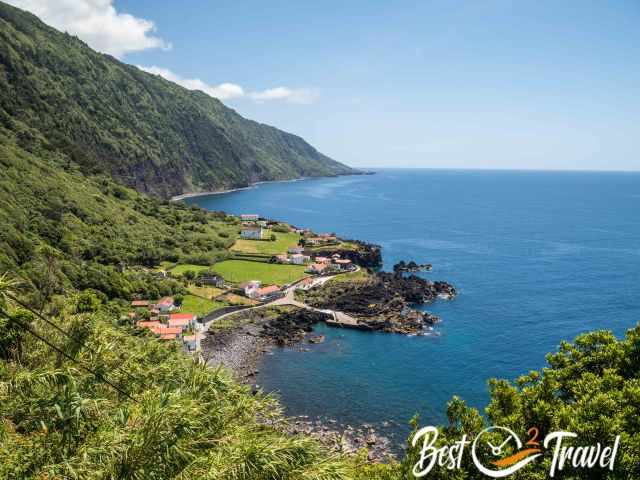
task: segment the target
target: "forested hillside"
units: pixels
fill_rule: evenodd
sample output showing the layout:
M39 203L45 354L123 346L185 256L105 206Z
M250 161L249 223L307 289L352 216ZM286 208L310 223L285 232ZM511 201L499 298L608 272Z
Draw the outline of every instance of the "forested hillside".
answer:
M106 172L122 183L163 198L188 192L243 186L256 181L352 173L351 169L323 155L299 137L244 118L217 100L201 92L187 90L175 84L92 50L78 39L49 27L32 15L0 2L0 124L15 135L20 146L28 150L40 147L64 153L86 173Z

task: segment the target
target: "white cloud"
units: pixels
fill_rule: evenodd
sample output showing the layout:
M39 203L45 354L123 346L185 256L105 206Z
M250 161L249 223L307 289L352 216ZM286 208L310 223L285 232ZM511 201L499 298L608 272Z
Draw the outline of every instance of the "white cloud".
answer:
M210 85L198 78L192 79L184 78L165 68L154 66L138 66L141 70L158 75L190 90L200 90L213 97L223 100L238 98L249 98L259 102L275 100L280 100L300 104L310 104L317 100L319 95L316 90L308 89L292 89L285 87L277 87L260 91L246 91L239 85L232 83L224 83L217 85Z
M94 49L120 58L127 53L155 48L170 49L171 44L154 35L156 28L152 21L135 17L129 14L117 12L112 4L114 0L6 0L10 4L33 13L46 23L60 30L76 35Z
M245 96L245 92L241 86L231 83L225 83L215 86L209 85L199 79L185 79L167 69L155 66L148 67L142 66L137 66L142 70L152 74L158 75L181 86L190 90L200 90L211 96L223 100Z
M306 89L290 89L286 87L277 87L275 88L267 89L262 91L249 93L249 96L255 100L259 101L276 100L285 100L292 103L307 104L315 102L319 95L316 90Z

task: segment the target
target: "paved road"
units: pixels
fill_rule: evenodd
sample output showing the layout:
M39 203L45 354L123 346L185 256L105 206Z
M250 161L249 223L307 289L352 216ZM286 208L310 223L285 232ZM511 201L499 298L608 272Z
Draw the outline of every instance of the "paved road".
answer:
M281 306L288 305L309 310L328 314L333 316L333 321L328 323L351 325L352 326L357 325L357 320L343 312L336 311L329 309L319 309L308 305L295 299L294 295L296 288L295 284L285 289L285 295L271 302L237 311L230 312L203 324L196 334L196 350L201 352L201 342L213 322L217 322L227 317L235 314L241 312L276 306ZM335 276L324 276L322 277L317 277L314 282L314 286L323 285ZM356 266L356 271L359 271L360 267Z

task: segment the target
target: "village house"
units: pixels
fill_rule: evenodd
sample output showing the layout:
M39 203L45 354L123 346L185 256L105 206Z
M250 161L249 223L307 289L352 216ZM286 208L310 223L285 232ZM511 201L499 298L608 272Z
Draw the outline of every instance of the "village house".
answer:
M197 338L195 334L193 335L187 335L183 336L183 341L185 349L189 352L193 352L196 350L197 346Z
M331 259L328 257L320 256L316 256L314 260L315 263L323 264L327 264L331 263Z
M181 337L182 333L181 327L164 327L157 329L152 329L153 332L160 336L160 340L173 340Z
M311 257L301 254L294 254L289 257L290 258L290 262L297 265L301 265L309 261Z
M288 247L288 253L291 254L302 254L304 251L304 247L298 246Z
M158 328L158 329L163 327L163 324L158 321L138 321L136 325L140 328L147 328L153 331L153 329Z
M276 262L279 263L284 264L289 263L289 257L285 254L278 254L280 255L276 255Z
M203 275L196 278L198 282L205 285L210 285L219 288L224 288L224 280L221 276L215 275Z
M351 260L347 259L339 259L339 258L334 260L334 263L340 267L340 269L345 270L350 269L352 264Z
M148 308L150 304L149 300L134 300L131 302L131 306L134 308Z
M188 330L190 328L194 328L196 324L196 315L189 313L174 313L169 316L167 323L168 327L181 327L183 331Z
M270 286L257 289L253 292L254 298L263 299L264 299L280 291L280 288L276 285L272 285Z
M259 219L259 215L257 214L241 214L240 217L241 221L258 221Z
M159 312L169 312L175 309L174 300L172 297L164 297L162 298L156 302L155 307Z
M252 294L261 286L261 281L257 280L253 280L239 284L239 288L243 290L245 296L252 298Z
M318 274L322 273L327 269L328 265L327 263L314 263L306 270L309 272Z
M308 277L299 282L296 286L296 289L306 291L310 289L315 285L316 281L316 279Z
M262 239L263 232L263 228L260 226L242 226L241 231L241 238L245 239L260 240Z

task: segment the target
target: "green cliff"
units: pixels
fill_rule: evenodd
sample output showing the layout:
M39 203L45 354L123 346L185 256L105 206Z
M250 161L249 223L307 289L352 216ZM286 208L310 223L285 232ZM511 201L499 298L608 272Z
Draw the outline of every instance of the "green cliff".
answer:
M46 25L33 15L0 2L0 123L18 138L20 146L29 150L41 148L63 152L86 173L106 172L117 180L138 190L165 198L187 192L212 190L242 186L258 181L291 179L306 176L325 176L354 173L352 169L325 156L299 137L244 118L218 100L198 91L190 91L161 78L94 51L77 38L60 32Z

